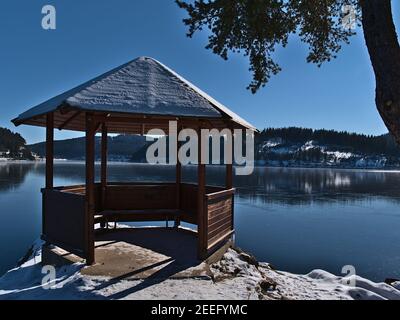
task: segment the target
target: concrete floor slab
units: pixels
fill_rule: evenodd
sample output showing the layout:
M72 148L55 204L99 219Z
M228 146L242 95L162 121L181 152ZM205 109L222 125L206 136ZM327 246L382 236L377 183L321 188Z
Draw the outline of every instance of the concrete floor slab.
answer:
M197 259L197 240L196 233L181 229L147 228L121 228L123 229L112 230L96 236L96 264L82 269L81 273L90 276L101 276L111 278L115 280L160 279L172 279L185 278L208 277L212 276L209 266L206 262L202 262Z

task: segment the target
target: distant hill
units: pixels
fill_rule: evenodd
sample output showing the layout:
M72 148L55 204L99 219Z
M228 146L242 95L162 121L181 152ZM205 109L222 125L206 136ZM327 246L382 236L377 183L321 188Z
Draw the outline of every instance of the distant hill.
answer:
M256 136L255 154L257 165L279 166L342 167L378 168L400 168L400 148L389 134L378 136L374 136L329 130L316 130L294 127L276 129L272 128L266 129ZM120 135L113 137L109 137L109 161L146 162L146 151L149 144L143 136ZM55 142L55 157L60 159L75 160L85 160L85 138L77 138ZM45 156L45 143L39 143L28 147L39 156ZM100 137L96 137L96 158L100 159Z
M24 160L33 160L34 158L30 150L26 145L26 141L19 133L15 133L8 129L0 127L0 159Z
M120 135L108 138L108 143L109 161L131 161L132 157L135 153L146 145L146 138L141 136L131 135ZM54 155L56 159L79 160L85 160L85 137L72 139L55 141L54 146ZM29 146L30 149L41 157L45 157L45 142L34 144ZM96 154L96 158L100 160L100 150L101 138L96 136L95 142Z
M282 166L326 166L378 168L393 167L400 167L400 148L389 134L378 136L370 136L359 134L344 132L339 132L332 130L316 130L293 127L290 128L270 129L263 130L256 140L256 148L258 164Z

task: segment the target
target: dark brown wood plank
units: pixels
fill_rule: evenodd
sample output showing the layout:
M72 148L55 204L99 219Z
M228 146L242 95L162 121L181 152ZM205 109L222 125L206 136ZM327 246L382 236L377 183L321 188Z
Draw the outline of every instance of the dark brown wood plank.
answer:
M75 113L66 120L60 125L58 127L59 130L62 130L69 124L78 117L81 113L81 111L76 111Z
M189 223L195 225L197 225L198 221L197 217L197 213L196 209L193 209L195 210L189 211L186 210L182 211L181 220L183 222Z
M178 139L178 135L181 128L178 125L177 139L176 144L177 148L176 153L176 158L177 162L176 167L176 204L177 208L180 208L181 206L181 197L180 199L181 193L181 188L180 188L182 180L182 166L179 159L179 153L180 143Z
M213 218L209 219L208 223L209 227L209 229L212 228L213 225L220 222L220 221L225 220L231 219L231 209L228 210L222 213L217 216Z
M206 192L207 196L209 194L220 192L226 190L224 187L212 186L206 186Z
M205 207L205 199L206 169L205 164L201 163L202 148L202 144L201 133L198 129L198 185L197 202L198 224L198 253L199 259L204 259L207 254L207 226L208 216L207 211Z
M231 226L231 216L232 215L228 214L224 216L223 215L220 219L209 223L208 232L209 230L209 237L211 233L211 232L218 228L219 227L227 223L229 223Z
M86 262L89 266L95 262L95 258L94 233L94 225L95 203L95 123L93 119L93 115L87 113L86 116L86 208L87 206L86 213L85 233L86 237Z
M229 214L229 216L232 210L232 200L227 200L219 203L217 203L211 206L208 206L209 216L208 215L209 220L213 219L219 216L224 213Z
M81 188L71 189L62 190L62 192L67 193L84 194L86 193L86 188L84 187Z
M54 113L48 113L46 119L46 189L52 189L53 187L54 164Z
M116 210L164 209L177 209L176 204L176 184L167 184L165 185L108 185L106 189L106 200L105 209Z
M208 220L209 224L211 221L217 221L217 220L229 215L230 217L232 212L231 206L227 206L229 207L222 208L217 211L214 211L213 215L211 216L209 216Z
M208 218L210 219L224 211L225 211L228 209L230 210L233 202L232 199L228 199L223 201L222 201L208 206Z
M233 165L231 164L227 164L226 167L226 188L228 189L232 189L233 187Z
M105 118L109 118L108 129L108 133L119 133L142 134L142 122L149 122L146 126L146 131L155 128L160 128L161 123L166 133L168 130L168 121L173 120L177 120L184 128L191 128L196 130L199 126L198 118L182 117L177 118L168 116L166 117L143 115L136 115L115 113L108 116L103 113L98 113L96 116L96 122L103 122ZM85 112L82 113L65 125L63 129L86 132ZM212 127L218 129L225 129L227 125L231 125L231 129L242 127L234 124L227 124L225 120L209 118L211 119L206 119L200 125L204 128ZM62 113L56 110L55 115L55 127L57 128L63 125L70 117L70 113ZM26 121L23 123L38 126L46 127L46 115L33 118ZM131 127L132 123L137 125L134 129L126 129ZM120 123L119 120L123 120Z
M222 237L228 233L233 229L230 228L227 228L220 230L220 232L216 233L211 237L209 237L208 242L208 246L211 242L212 243L216 242L216 240Z
M197 225L198 221L197 214L197 185L188 184L184 183L181 183L180 192L180 208L184 213L183 218L182 216L182 221L190 223Z
M212 201L217 199L226 197L231 196L233 196L235 192L235 189L228 189L230 190L225 190L209 194L206 195L206 197L208 201Z
M107 170L108 150L108 132L107 127L105 123L103 123L102 126L101 150L101 204L103 208L105 207L106 199L107 174Z
M69 247L85 252L86 244L83 231L85 227L85 196L71 193L67 193L57 190L44 189L43 192L43 203L46 209L45 213L46 217L46 225L43 231L43 236L47 237L47 240L52 239L51 244L56 245L59 243L65 244L61 248L70 251ZM79 255L84 258L86 256Z
M227 234L222 234L220 237L213 239L212 240L208 242L208 248L206 249L210 250L215 247L221 243L222 243L231 237L235 232L235 230L232 230L226 233Z
M212 230L209 230L208 234L208 238L212 240L215 236L225 232L228 231L232 230L231 220L228 221L223 223L222 222L219 226L215 226Z
M215 218L216 219L209 220L209 228L212 228L212 226L218 223L223 220L227 221L227 220L231 219L231 211L228 211L224 213Z
M232 146L231 154L230 156L232 163L226 165L226 176L225 187L228 189L232 189L233 187L233 163L234 155L233 148L233 144L234 138L233 131L231 128L231 132L232 140L231 138ZM225 155L225 158L229 157L227 156L229 155Z

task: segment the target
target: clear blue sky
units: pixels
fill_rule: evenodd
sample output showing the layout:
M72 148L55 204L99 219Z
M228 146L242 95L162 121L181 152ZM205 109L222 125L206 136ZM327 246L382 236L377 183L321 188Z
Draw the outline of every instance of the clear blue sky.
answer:
M198 34L194 39L185 38L186 29L181 21L185 13L178 9L173 0L61 0L57 1L19 0L3 0L0 15L0 125L22 133L30 143L44 140L44 129L22 126L17 129L10 123L11 119L27 109L125 62L142 55L151 56L163 62L258 127L298 126L342 130L371 134L381 134L387 131L376 110L374 102L374 77L361 31L353 38L351 46L345 46L338 59L320 68L305 63L306 47L294 39L288 48L277 52L277 58L284 70L255 96L245 89L251 79L246 58L235 54L226 62L205 49L207 33ZM46 4L53 4L57 10L57 31L46 31L41 28L41 8ZM394 6L396 25L400 27L400 6L397 0ZM58 139L72 137L78 134L65 131L55 135Z

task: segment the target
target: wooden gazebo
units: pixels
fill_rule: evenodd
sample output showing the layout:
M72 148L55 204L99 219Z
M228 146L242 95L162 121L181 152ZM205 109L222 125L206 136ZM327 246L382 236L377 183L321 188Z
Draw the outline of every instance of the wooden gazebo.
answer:
M22 124L46 127L46 184L43 190L42 237L45 241L86 259L87 264L93 264L95 260L95 224L106 226L108 222L145 221L175 221L176 226L182 221L197 225L198 243L198 255L202 260L233 236L234 230L233 216L234 210L234 195L232 165L226 165L226 184L222 187L206 186L205 172L206 168L201 162L199 153L197 184L181 183L181 165L178 160L176 167L176 183L107 183L107 137L108 133L143 134L154 128L162 129L167 133L169 121L177 121L179 129L188 128L199 130L204 128L231 129L237 128L255 130L254 127L158 61L147 57L141 57L119 67L41 104L20 115L12 121L17 126ZM58 187L53 186L54 138L54 129L81 131L86 132L86 185ZM101 178L98 184L95 180L95 134L101 131Z

